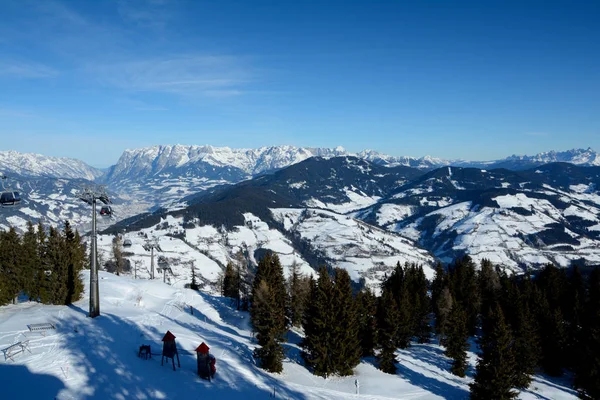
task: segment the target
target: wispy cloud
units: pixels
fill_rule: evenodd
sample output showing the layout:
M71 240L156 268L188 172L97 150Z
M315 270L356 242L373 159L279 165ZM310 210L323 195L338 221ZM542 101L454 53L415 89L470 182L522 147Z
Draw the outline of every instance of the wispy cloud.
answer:
M244 93L244 87L252 81L252 74L248 68L244 67L238 58L230 56L218 56L190 55L163 59L156 59L116 63L100 66L95 65L89 67L89 71L95 74L101 83L130 91L168 93L180 95L200 95L210 97L225 97L238 96Z
M172 10L174 9L173 2L169 2L161 0L119 0L117 4L117 10L120 16L126 23L131 24L131 23L148 28L163 29L173 20Z
M545 137L550 135L546 132L526 132L525 134L526 136L539 137Z
M54 69L38 63L9 60L0 60L0 76L7 76L21 78L31 78L35 79L44 78L49 78L58 75L58 71Z

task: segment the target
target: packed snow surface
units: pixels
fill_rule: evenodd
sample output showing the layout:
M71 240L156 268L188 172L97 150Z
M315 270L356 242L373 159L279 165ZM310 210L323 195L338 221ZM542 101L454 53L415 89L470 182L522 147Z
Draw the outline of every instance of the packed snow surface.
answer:
M366 359L354 370L355 376L322 378L312 375L301 362L298 344L301 332L289 332L283 374L270 374L258 368L251 353L256 346L250 327L248 314L232 308L228 299L207 293L172 287L157 281L139 280L100 272L101 315L93 320L87 317L88 295L71 306L49 306L30 302L0 307L0 349L28 340L30 350L0 362L3 399L177 399L204 398L227 399L263 399L272 397L284 399L433 399L463 399L468 397L468 384L472 379L475 356L469 352L470 367L465 379L449 374L450 361L443 354L443 349L433 344L419 345L397 352L399 371L396 375L384 374L375 368L373 359ZM567 389L567 383L536 376L530 390L520 393L521 399L576 399L574 391ZM213 381L202 380L197 375L195 350L204 341L217 360L217 373ZM181 366L174 371L169 361L161 366L161 339L168 330L175 335ZM30 332L26 325L50 322L57 327L42 334ZM151 344L153 357L145 361L136 355L141 344ZM85 287L89 286L89 271L83 271ZM361 392L357 396L356 380Z

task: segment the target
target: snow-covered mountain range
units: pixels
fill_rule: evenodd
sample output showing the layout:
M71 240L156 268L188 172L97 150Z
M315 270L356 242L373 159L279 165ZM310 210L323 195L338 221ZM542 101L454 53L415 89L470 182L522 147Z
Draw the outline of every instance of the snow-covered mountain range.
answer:
M397 262L423 263L429 273L437 259L447 263L460 254L469 254L477 260L487 258L515 272L552 262L560 266L600 264L600 172L598 155L592 149L542 153L531 157L515 156L470 168L449 166L454 162L432 158L395 158L368 151L352 156L342 148L323 149L280 146L240 150L207 146L184 146L174 145L128 150L105 175L79 161L12 152L0 153L5 160L1 172L9 176L12 188L22 193L23 201L19 206L0 208L0 229L12 225L23 231L28 220L60 225L66 219L83 231L89 229L90 207L77 198L77 191L86 185L105 183L113 200L114 218L101 218L100 228L113 232L141 232L174 240L181 235L192 237L198 228L206 238L193 240L192 246L221 267L235 257L236 248L230 244L238 241L258 256L265 249L276 250L285 261L313 268L322 263L345 266L357 282L362 281L372 285ZM460 161L465 166L479 163ZM571 162L546 164L558 160ZM493 169L499 165L512 169Z
M81 179L94 180L102 176L104 173L98 169L94 168L79 160L70 158L51 157L39 154L27 153L22 153L14 151L0 151L0 173L7 175L19 175L27 177L49 177L69 179Z

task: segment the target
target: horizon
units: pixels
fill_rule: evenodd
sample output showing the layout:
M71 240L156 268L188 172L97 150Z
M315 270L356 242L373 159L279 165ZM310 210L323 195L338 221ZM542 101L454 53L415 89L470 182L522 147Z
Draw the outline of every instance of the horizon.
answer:
M135 0L108 2L9 0L0 3L0 124L0 133L7 139L0 149L79 159L102 169L115 164L125 149L147 147L160 143L209 143L215 147L254 148L284 144L299 147L343 147L353 154L368 148L386 155L494 161L512 155L527 155L600 146L600 25L600 2L514 2L436 1L421 4L381 1L309 1L297 3L269 1L204 3L192 1Z
M363 152L375 152L383 156L389 156L397 158L406 157L417 159L425 159L429 158L455 162L459 161L472 162L488 162L501 161L513 157L517 157L534 156L543 154L554 153L560 154L575 151L588 151L597 152L591 146L558 150L554 149L528 154L512 153L499 158L491 159L469 159L461 158L449 159L430 154L421 155L401 154L396 155L377 151L372 149L363 149L356 152L351 152L341 144L337 146L325 148L321 146L321 149L337 150L348 152L350 156ZM127 151L135 151L157 147L172 147L176 146L189 147L211 147L217 149L228 148L232 150L257 150L261 148L291 147L298 148L319 148L314 146L302 146L284 145L263 146L254 148L223 146L215 146L208 144L186 144L176 143L174 144L157 144L141 147L123 149L119 158ZM27 154L68 159L72 159L84 162L87 165L100 170L104 170L116 165L119 159L110 164L104 165L94 165L81 158L54 156L47 154L35 152L21 152L11 149L4 150L0 149L0 153L14 151L21 154Z

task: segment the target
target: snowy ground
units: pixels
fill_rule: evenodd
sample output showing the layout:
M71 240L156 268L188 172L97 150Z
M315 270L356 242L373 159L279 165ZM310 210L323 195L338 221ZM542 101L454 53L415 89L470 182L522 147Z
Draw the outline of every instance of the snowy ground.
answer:
M0 375L2 379L2 399L168 399L209 397L219 399L265 399L273 396L284 399L441 399L466 399L476 357L470 353L471 367L465 380L449 374L449 363L441 348L435 345L418 345L398 352L399 370L397 375L383 374L374 367L374 360L364 360L355 370L355 376L324 379L314 376L302 365L298 345L300 337L297 332L289 333L283 374L268 374L256 367L251 354L255 346L249 326L248 313L234 311L225 298L166 285L158 281L138 280L100 272L101 316L94 319L87 318L88 296L71 306L47 306L29 303L0 307L0 350L20 341L29 340L31 353L17 354L14 361L0 359ZM181 367L174 371L170 365L161 366L159 354L150 360L142 360L136 356L140 344L151 344L153 353L160 353L161 339L168 329L175 335L180 355ZM520 394L522 399L576 399L575 393L567 387L568 383L537 376L530 390ZM217 375L212 383L196 377L195 349L202 341L206 342L217 359ZM28 332L27 324L52 322L58 328L44 335ZM356 395L355 380L360 383L360 395ZM88 288L88 271L84 271L85 284Z

